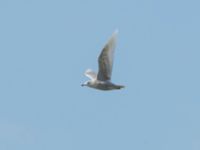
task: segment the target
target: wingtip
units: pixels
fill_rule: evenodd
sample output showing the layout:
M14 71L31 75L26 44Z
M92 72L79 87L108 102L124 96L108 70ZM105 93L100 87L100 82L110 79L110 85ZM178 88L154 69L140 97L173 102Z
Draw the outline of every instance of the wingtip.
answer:
M114 32L114 34L118 34L119 32L118 28L116 28Z
M116 39L119 31L117 28L113 33L111 37L111 39Z

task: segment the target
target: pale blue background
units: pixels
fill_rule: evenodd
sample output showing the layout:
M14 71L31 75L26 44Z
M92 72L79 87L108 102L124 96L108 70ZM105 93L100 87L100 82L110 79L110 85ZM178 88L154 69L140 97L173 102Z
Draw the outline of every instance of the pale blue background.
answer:
M95 0L0 0L0 150L200 150L200 40L200 0L194 0ZM116 28L120 29L114 65L113 79L115 83L127 85L122 91L104 92L81 87L81 83L88 79L82 74L88 67L97 70L97 58L104 44Z

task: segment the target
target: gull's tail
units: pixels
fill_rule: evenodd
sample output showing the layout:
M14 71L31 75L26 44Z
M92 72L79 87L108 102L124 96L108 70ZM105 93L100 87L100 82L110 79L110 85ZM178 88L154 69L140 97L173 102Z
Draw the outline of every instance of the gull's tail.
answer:
M121 89L126 87L122 85L116 85L116 89Z

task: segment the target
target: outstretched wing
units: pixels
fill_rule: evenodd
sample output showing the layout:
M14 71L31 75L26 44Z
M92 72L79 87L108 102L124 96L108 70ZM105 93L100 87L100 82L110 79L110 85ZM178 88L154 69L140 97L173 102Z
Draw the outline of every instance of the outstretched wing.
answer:
M111 80L112 71L113 65L113 59L114 51L116 46L117 36L118 31L115 31L104 47L98 59L99 69L98 76L97 74L97 79L103 81Z
M90 69L87 69L84 74L86 75L84 76L86 76L92 80L96 80L97 76L97 74Z

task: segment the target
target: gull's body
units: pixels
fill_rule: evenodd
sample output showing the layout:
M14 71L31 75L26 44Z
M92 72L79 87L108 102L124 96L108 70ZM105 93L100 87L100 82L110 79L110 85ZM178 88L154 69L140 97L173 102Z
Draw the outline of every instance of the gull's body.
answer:
M117 85L111 82L111 78L113 65L113 57L116 44L116 40L118 31L115 31L104 47L98 59L99 70L97 74L91 70L90 69L86 70L85 75L91 79L83 84L82 85L82 86L86 86L97 89L102 90L109 90L120 89L124 87L125 86Z

